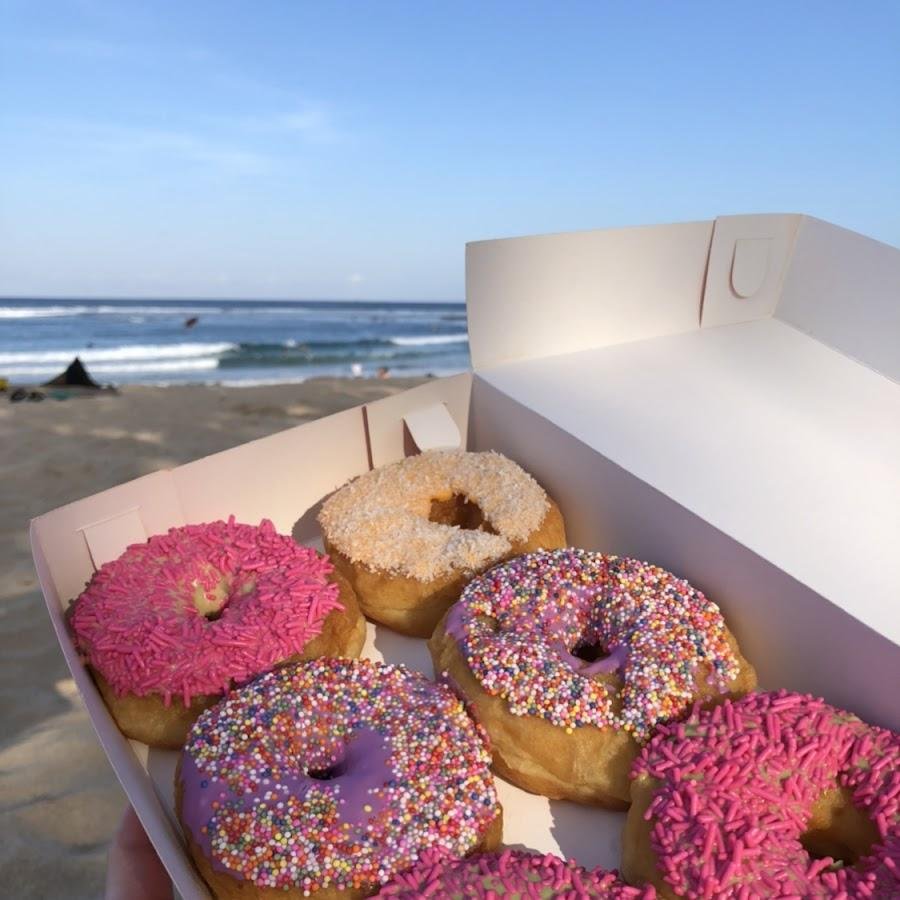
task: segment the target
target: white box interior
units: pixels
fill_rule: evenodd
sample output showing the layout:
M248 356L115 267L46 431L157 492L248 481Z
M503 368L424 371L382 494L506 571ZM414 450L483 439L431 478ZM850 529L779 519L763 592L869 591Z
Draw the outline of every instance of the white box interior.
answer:
M171 814L174 755L123 739L73 649L61 614L99 564L119 554L128 543L177 525L234 515L247 523L270 517L278 529L311 544L317 540L314 513L319 500L348 479L422 446L445 445L456 436L471 449L498 449L523 465L558 499L572 544L650 559L688 578L719 604L766 687L782 686L821 694L877 723L900 729L900 682L896 597L900 540L900 394L897 352L900 320L883 287L900 284L900 253L803 216L733 217L704 223L471 244L466 265L474 374L445 379L118 487L41 516L31 524L35 562L55 630L102 745L182 896L208 896L183 849L180 832ZM622 815L536 797L501 783L506 843L574 856L585 865L618 866ZM365 654L431 671L424 643L370 625ZM813 303L809 287L818 277L820 261L840 291L852 286L859 311L851 315L827 290Z

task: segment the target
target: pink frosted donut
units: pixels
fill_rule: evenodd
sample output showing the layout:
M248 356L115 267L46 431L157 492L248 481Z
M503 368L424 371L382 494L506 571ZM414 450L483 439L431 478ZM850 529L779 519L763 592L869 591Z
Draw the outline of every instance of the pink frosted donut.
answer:
M237 523L233 517L226 521L180 527L129 547L119 558L100 567L69 612L77 647L91 668L101 691L124 734L157 746L180 747L195 717L228 689L290 658L324 653L357 655L364 639L364 624L349 585L336 573L328 559L280 534L268 519L255 526Z
M626 824L622 865L627 878L653 882L663 897L734 898L773 897L900 898L900 734L865 724L853 715L812 697L782 691L750 695L708 711L694 712L686 722L662 727L635 762L631 810Z
M438 847L455 856L498 846L502 819L482 734L451 690L405 668L364 660L321 659L277 669L232 692L198 719L188 738L176 775L176 805L192 858L217 897L351 898L369 896L388 878L416 863L422 851Z
M549 897L576 900L583 898L602 898L606 900L652 900L657 895L652 887L639 888L628 886L616 877L616 873L584 869L572 861L565 861L553 855L543 855L516 850L506 849L499 853L486 853L460 859L435 851L426 852L414 868L397 876L382 888L377 897L426 898L445 898Z

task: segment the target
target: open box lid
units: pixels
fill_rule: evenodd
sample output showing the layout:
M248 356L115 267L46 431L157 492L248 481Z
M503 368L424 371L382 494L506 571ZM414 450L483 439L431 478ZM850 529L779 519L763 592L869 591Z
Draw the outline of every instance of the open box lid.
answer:
M568 432L890 640L900 642L900 250L804 215L722 217L714 221L475 242L467 246L466 271L470 343L476 376Z

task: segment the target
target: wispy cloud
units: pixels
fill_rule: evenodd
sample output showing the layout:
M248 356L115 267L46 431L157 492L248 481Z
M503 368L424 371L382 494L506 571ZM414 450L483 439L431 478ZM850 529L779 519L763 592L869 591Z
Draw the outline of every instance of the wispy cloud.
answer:
M90 125L78 129L84 141L93 147L97 152L120 155L143 156L161 155L214 168L225 173L251 175L262 174L269 170L271 161L266 155L205 136L178 131L105 125Z
M256 115L240 117L220 117L215 120L218 124L250 134L276 135L299 138L308 143L332 143L340 139L340 135L326 106L305 103L284 111L279 111L264 115Z
M6 53L23 53L31 55L52 55L74 57L82 60L124 62L159 65L162 59L177 59L182 61L203 63L212 60L215 56L207 48L196 46L173 45L152 47L140 43L97 38L85 35L60 35L35 38L0 38L0 45Z
M10 133L27 133L40 142L53 148L54 156L61 159L95 160L102 164L113 162L129 165L164 163L203 167L217 174L246 176L266 174L273 169L274 157L227 135L206 134L196 131L103 123L72 119L23 117L0 119L0 128Z
M29 37L0 38L0 52L30 55L60 55L98 63L108 62L118 67L131 65L143 70L162 70L175 65L191 67L195 78L220 92L224 89L234 96L232 102L249 108L275 110L261 114L217 116L201 115L203 119L224 128L246 132L298 136L311 143L333 143L339 136L331 114L324 104L298 99L294 91L281 85L264 82L232 69L228 62L206 47L181 44L150 45L142 42L107 39L84 35L51 35L37 38ZM139 77L147 77L145 71Z

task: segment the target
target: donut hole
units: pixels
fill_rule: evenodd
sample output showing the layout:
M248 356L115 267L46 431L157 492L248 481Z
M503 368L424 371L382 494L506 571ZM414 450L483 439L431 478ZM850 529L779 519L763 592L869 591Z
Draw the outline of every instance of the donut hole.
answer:
M340 762L338 762L324 768L314 768L308 770L307 775L309 778L320 781L329 781L341 776L344 772Z
M868 855L872 847L879 839L877 828L870 818L853 804L850 792L842 788L836 788L825 791L813 806L807 829L798 839L812 860L830 858L835 860L834 868L854 866L858 860Z
M601 642L597 641L580 640L571 651L574 656L586 662L596 662L608 658L610 655Z
M430 501L429 521L439 524L458 527L464 530L479 530L494 534L498 533L485 519L482 511L478 505L462 494L453 494L448 499L434 498Z
M222 615L230 599L229 585L224 582L220 582L212 590L205 590L201 584L194 584L193 604L198 613L210 622L218 620Z
M475 622L485 631L496 633L500 631L500 623L496 618L482 614L475 617Z

